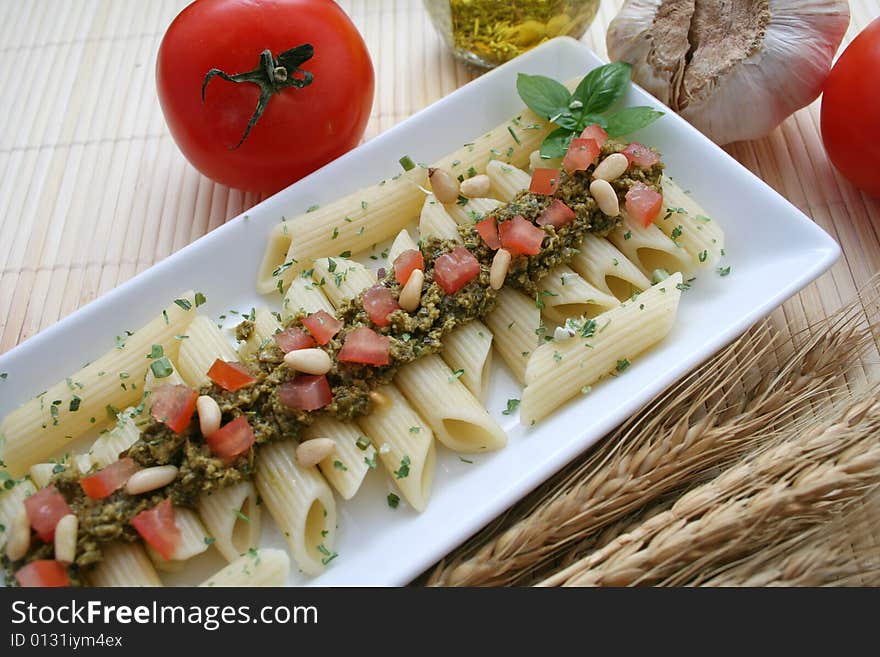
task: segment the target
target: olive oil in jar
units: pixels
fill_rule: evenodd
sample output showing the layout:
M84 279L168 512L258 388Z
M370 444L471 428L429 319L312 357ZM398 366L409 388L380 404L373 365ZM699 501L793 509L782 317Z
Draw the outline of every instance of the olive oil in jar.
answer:
M468 62L488 69L505 62L551 38L558 36L572 36L579 39L589 26L597 13L599 0L423 0L434 24L456 56Z

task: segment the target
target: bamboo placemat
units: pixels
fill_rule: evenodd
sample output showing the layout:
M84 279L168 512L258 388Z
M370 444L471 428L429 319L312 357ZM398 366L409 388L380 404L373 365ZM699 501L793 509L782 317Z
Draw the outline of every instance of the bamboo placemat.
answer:
M165 28L189 0L0 0L0 354L262 200L208 181L187 164L166 130L154 91L154 57ZM880 268L880 204L854 188L833 169L825 155L818 130L819 102L795 114L764 140L732 144L728 151L812 218L841 244L845 256L825 275L771 314L772 322L784 333L797 331L831 314ZM430 25L420 0L342 0L341 4L364 34L377 71L377 95L365 139L371 138L470 80L475 74L453 60ZM604 56L604 32L622 0L603 0L598 16L583 41ZM880 13L880 0L852 0L852 19L845 44ZM880 379L880 356L874 346L848 381L852 387Z

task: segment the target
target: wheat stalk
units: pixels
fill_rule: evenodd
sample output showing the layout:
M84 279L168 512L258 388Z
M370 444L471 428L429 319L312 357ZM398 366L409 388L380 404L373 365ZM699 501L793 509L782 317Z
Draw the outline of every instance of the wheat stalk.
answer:
M769 324L762 324L674 386L600 444L585 460L568 468L512 510L500 517L437 567L427 582L434 585L477 585L518 583L576 548L594 544L594 534L663 495L697 481L740 457L755 441L768 438L795 419L839 394L834 385L872 341L880 278L873 279L856 300L831 317L795 334L772 350ZM761 375L760 371L777 352L791 355L776 373Z
M758 451L713 480L686 493L669 510L656 515L629 532L619 536L609 544L543 581L541 585L584 585L681 584L696 576L710 564L732 559L827 519L880 482L880 401L874 388L863 398L849 406L842 415L806 430L796 439L784 441Z

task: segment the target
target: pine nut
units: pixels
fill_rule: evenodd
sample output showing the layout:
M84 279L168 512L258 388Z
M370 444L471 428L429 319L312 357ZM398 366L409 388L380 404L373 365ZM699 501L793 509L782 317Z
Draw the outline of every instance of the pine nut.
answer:
M178 467L171 465L165 465L146 468L139 471L131 476L125 486L125 492L130 495L136 495L152 491L165 486L174 481L178 473Z
M31 539L31 530L29 518L26 509L22 503L12 519L11 527L9 529L9 536L6 547L6 554L10 561L17 561L23 558L27 553Z
M197 400L196 406L199 419L200 429L203 436L207 437L211 435L219 429L221 424L221 411L217 402L212 397L205 395L201 395Z
M475 198L484 197L488 195L490 188L490 179L488 175L484 174L479 174L463 181L460 185L460 193L464 196L470 198Z
M414 269L410 275L406 283L399 294L398 303L402 309L411 312L418 308L421 302L422 288L424 280L424 275L421 269Z
M621 176L628 168L629 162L625 155L621 153L613 153L602 160L596 167L593 173L593 179L601 179L610 182Z
M390 402L389 398L381 392L376 390L374 390L367 393L373 403L380 406L387 406Z
M336 445L332 439L326 438L317 438L302 442L296 449L296 459L300 466L307 467L311 467L319 463L335 451Z
M55 527L54 546L55 559L59 561L71 563L75 560L77 543L78 523L78 518L73 514L67 514L60 519Z
M304 349L300 349L289 352L284 356L284 362L291 368L299 372L316 375L326 374L331 369L332 363L330 357L324 350L316 348L308 348Z
M603 179L596 179L590 185L590 191L597 203L601 211L608 216L614 217L620 214L619 204L619 200L616 193L610 183Z
M458 199L459 191L459 184L456 178L446 170L438 168L428 168L428 177L435 197L442 203L453 203Z
M506 279L511 260L511 253L505 249L499 249L496 253L493 259L490 271L490 285L492 289L497 290L501 289Z

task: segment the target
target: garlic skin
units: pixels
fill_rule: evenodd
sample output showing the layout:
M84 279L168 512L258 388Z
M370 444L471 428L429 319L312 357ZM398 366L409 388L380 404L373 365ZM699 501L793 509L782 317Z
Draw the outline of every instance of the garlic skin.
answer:
M850 20L848 0L628 0L608 28L607 43L610 60L629 62L633 67L633 80L670 107L718 144L764 137L787 117L817 98Z

